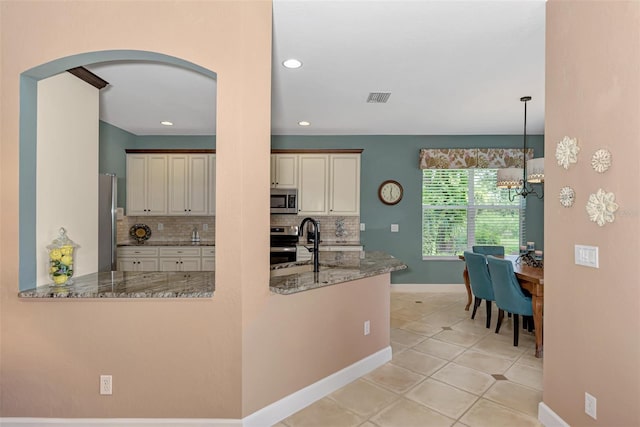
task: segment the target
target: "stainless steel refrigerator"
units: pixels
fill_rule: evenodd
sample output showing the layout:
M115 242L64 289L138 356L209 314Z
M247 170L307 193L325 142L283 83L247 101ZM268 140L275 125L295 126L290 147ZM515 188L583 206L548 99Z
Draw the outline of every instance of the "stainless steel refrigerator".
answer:
M117 247L116 236L117 232L116 223L117 187L117 178L115 174L99 174L99 192L98 219L99 223L98 238L98 272L117 271L116 251Z

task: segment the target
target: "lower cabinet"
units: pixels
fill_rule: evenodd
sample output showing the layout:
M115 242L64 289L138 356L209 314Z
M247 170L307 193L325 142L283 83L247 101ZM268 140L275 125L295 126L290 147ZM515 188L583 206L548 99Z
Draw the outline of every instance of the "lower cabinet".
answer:
M122 247L118 248L118 260L117 265L119 271L213 271L215 268L215 248L210 246L196 247L186 247L182 246L170 247L154 247L150 246L145 248L133 247Z

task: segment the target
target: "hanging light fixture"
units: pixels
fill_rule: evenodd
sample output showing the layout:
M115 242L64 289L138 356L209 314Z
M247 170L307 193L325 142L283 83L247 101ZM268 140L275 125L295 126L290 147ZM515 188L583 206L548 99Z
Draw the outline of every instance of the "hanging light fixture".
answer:
M544 197L543 190L539 194L529 183L544 183L544 158L526 160L527 146L526 122L527 114L527 102L532 99L529 95L519 99L524 103L523 164L525 168L508 168L498 169L497 174L497 188L509 189L509 200L512 201L518 196L525 198L533 193L540 200ZM529 174L526 173L529 169ZM512 195L512 188L514 191Z

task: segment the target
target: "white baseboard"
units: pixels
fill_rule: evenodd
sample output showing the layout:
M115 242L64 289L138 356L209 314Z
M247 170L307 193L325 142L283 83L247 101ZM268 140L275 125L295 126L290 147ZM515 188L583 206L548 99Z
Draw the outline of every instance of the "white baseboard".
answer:
M466 293L466 288L464 284L391 284L391 291L394 292L457 292Z
M390 361L392 357L392 350L389 346L373 354L280 400L257 411L241 420L237 419L176 419L108 418L104 419L94 418L34 418L12 417L0 418L0 427L37 427L45 425L53 425L64 426L71 425L79 427L120 427L124 426L149 427L157 426L168 427L261 427L273 425L327 395Z
M316 401L366 374L390 361L392 357L392 351L390 346L381 350L345 368L263 408L244 418L243 427L259 427L270 426L284 419Z
M66 426L71 425L79 427L121 427L123 426L150 427L160 426L167 427L235 427L242 426L242 421L237 419L164 419L122 418L107 418L103 419L93 418L87 418L83 419L75 418L0 418L0 426L5 427L37 427L45 425L51 425Z
M567 423L559 416L548 406L544 402L540 402L538 406L538 421L546 427L569 427L571 426Z

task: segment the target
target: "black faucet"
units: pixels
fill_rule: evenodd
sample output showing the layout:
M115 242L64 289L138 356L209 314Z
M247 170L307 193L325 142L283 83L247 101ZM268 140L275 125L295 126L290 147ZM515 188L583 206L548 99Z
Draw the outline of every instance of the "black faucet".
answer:
M311 252L313 252L313 266L314 264L313 272L318 272L319 270L318 250L319 240L319 222L311 217L308 217L303 219L299 228L299 236L302 236L304 229L304 227L307 222L311 222L314 227L313 233L314 233L313 249L309 248L307 249Z

